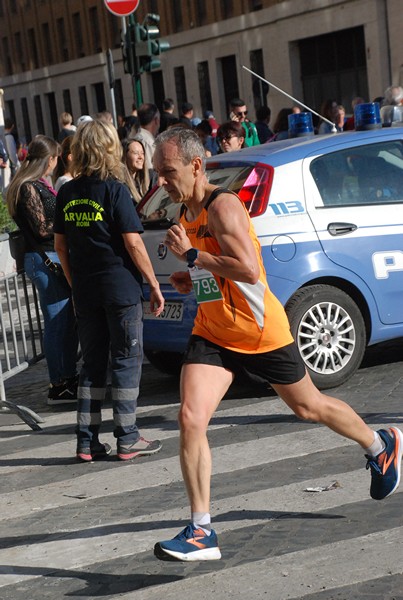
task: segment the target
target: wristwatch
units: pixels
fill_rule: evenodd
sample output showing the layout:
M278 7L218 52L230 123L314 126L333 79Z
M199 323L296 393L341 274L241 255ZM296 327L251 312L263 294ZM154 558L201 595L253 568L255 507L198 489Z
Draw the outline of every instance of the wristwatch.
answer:
M194 261L197 259L199 254L199 250L194 248L190 248L186 253L186 258L189 269L195 267Z

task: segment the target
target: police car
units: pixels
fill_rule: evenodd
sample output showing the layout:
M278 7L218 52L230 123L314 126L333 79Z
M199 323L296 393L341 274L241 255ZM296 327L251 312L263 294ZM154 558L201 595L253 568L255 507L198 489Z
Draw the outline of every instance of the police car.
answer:
M211 183L234 190L247 207L260 241L269 285L285 307L293 334L308 371L317 386L324 389L341 385L359 368L366 346L403 336L403 127L390 127L374 130L290 139L213 157L208 160L208 176ZM155 319L145 303L144 326L144 349L150 362L165 372L178 372L197 306L193 294L179 295L167 281L172 272L184 269L184 265L163 247L164 232L177 216L178 207L172 203L162 187L139 207L145 229L144 239L166 301L165 313Z

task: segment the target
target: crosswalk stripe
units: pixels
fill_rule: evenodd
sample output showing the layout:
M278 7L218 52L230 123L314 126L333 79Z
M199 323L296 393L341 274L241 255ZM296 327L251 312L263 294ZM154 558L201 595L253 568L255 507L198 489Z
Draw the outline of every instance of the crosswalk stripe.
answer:
M218 411L213 418L208 431L225 428L231 425L235 427L256 422L266 416L281 415L293 415L292 411L279 399L275 399L241 406ZM141 434L147 439L156 439L164 440L179 436L179 432L176 418L171 420L162 420L159 425L157 421L152 428L141 427ZM56 456L61 458L74 456L75 448L75 438L70 441L52 444L52 456ZM1 456L3 461L21 460L32 457L32 449ZM46 459L50 455L48 442L46 439L42 447L36 448L35 453L35 459ZM51 428L60 424L67 425L75 423L75 412L74 419L70 416L71 422L66 419L59 424L60 417L56 423L47 423L43 427L45 433ZM2 473L7 473L17 469L32 469L36 466L19 464L13 467L11 463L9 467L2 467ZM112 421L112 409L106 409L103 413L103 422ZM113 437L105 435L101 438L115 447L115 441ZM146 411L138 411L138 417ZM155 413L161 414L159 406ZM31 434L41 436L42 434ZM38 464L36 468L41 468Z
M73 529L58 532L59 540L17 547L0 551L0 564L7 565L22 566L26 564L51 570L66 567L66 557L69 557L70 569L105 560L108 556L110 546L116 548L116 555L124 556L131 553L135 547L137 553L151 550L156 540L169 539L177 533L177 528L172 528L168 524L182 519L185 525L189 518L188 507L184 508L143 515L133 518L126 515L120 520L114 521L113 525L118 528L121 523L127 525L127 532L111 533L105 538L103 525L87 529L83 535ZM218 532L232 531L261 523L261 518L247 518L247 514L264 508L267 512L266 521L276 517L275 513L315 513L358 502L368 499L369 476L364 468L347 473L331 473L326 478L326 485L336 479L341 486L327 492L317 493L309 492L305 489L323 484L323 480L312 479L283 486L213 501L211 507L214 525ZM129 524L154 523L167 522L169 527L161 529L150 528L133 532ZM234 509L242 515L241 519L221 522L220 515ZM0 580L0 586L14 582L14 575L4 575ZM41 510L47 510L48 506L43 506Z
M195 600L203 600L225 591L225 598L252 598L256 600L271 598L278 600L297 600L316 593L342 588L346 585L358 584L375 578L402 573L403 539L403 526L393 529L324 545L254 562L212 573L197 575L197 585L185 580L166 583L141 590L141 600L175 600L185 594ZM138 596L133 592L119 595L119 600L137 600ZM370 567L375 565L375 571Z
M139 564L153 560L152 549L156 541L173 537L190 519L186 501L176 508L171 501L168 509L154 503L153 513L145 508L123 518L123 510L116 519L111 512L104 520L101 512L98 525L81 528L68 515L80 510L80 505L109 497L118 503L121 496L144 492L146 499L154 487L183 483L178 456L164 457L164 450L151 460L142 459L125 464L85 465L68 465L64 480L41 484L39 474L48 468L48 457L72 458L75 448L75 439L54 443L56 428L61 428L64 441L69 427L75 423L75 411L51 415L46 420L43 439L38 435L33 448L20 450L2 456L2 473L7 476L5 485L13 485L14 472L17 478L29 471L31 477L38 472L38 484L27 488L0 493L0 520L7 531L5 547L0 550L0 588L28 585L32 581L56 572L78 572L119 558L139 556ZM263 553L231 568L231 561L222 569L193 571L193 583L183 577L132 592L118 594L119 600L158 600L162 597L171 600L191 591L193 600L203 600L209 596L258 599L297 600L327 590L339 590L345 585L352 585L389 575L402 574L403 526L372 533L362 529L359 537L321 544L318 537L310 546L286 553L259 560ZM236 493L236 487L228 488L216 477L211 506L214 527L220 536L255 528L281 518L286 514L313 516L340 508L340 513L359 510L362 503L370 502L369 493L370 476L361 449L356 447L358 459L362 456L362 469L344 470L343 459L322 470L317 477L276 486L276 481L269 480L258 488ZM292 411L277 397L246 399L244 404L237 406L227 403L214 415L209 432L222 431L215 439L221 445L212 447L214 475L242 477L242 471L276 463L278 473L283 461L308 457L314 454L342 451L356 444L319 425L295 421L289 434L285 426L269 430L266 437L231 443L238 435L226 435L235 428L260 422L265 417L292 415ZM137 416L152 420L152 426L141 427L142 436L170 442L170 454L179 434L176 418L178 404L139 407ZM46 531L36 527L30 541L29 528L33 515L38 515L38 523L47 521L53 509L61 515L59 521L50 518ZM328 485L338 481L338 487L319 493L307 492L308 488ZM104 422L112 420L112 409L103 410ZM27 525L27 544L20 540L25 521ZM25 437L20 433L4 439L5 443ZM13 426L0 427L0 432L14 433ZM108 433L102 438L115 446L115 439ZM163 571L169 573L169 564L159 563ZM13 543L13 523L19 524ZM384 423L370 425L374 429L386 427ZM376 564L375 575L367 566Z
M306 455L312 452L321 452L355 444L320 425L297 433L281 435L244 442L224 445L213 449L213 474L224 473ZM50 509L59 506L67 506L82 501L77 499L83 496L93 499L120 493L122 485L122 473L120 468L112 470L107 474L109 490L105 491L105 472L96 472L91 477L90 495L87 491L89 487L88 472L92 465L82 465L83 475L37 487L0 494L0 506L8 506L7 510L0 514L0 520L19 517L38 510ZM127 492L171 483L182 479L178 457L174 457L152 461L135 462L125 465L125 488Z
M217 447L212 449L214 473L224 473L260 464L264 464L308 454L313 451L318 452L350 445L352 442L323 427L319 426L299 433L287 434ZM82 465L83 474L67 480L18 491L0 494L0 506L9 506L7 512L0 515L0 519L21 516L35 510L73 504L78 501L75 497L80 496L88 490L88 470L92 465ZM174 457L152 461L134 462L126 465L125 489L129 492L135 490L171 483L182 480L178 457ZM95 472L91 478L91 498L103 497L105 493L105 472ZM120 493L122 484L122 473L119 468L108 472L108 495ZM60 451L56 448L65 444L52 445L52 453L61 456Z
M172 527L168 524L183 520L184 526L189 520L188 507L144 515L133 518L129 516L122 521L108 522L108 529L115 527L119 533L108 533L106 545L103 525L86 529L84 537L71 526L60 527L57 532L58 540L0 550L0 564L4 565L40 567L50 571L60 568L75 568L106 560L110 557L109 547L115 548L115 556L126 556L132 554L135 547L137 553L150 551L156 541L173 537L178 531L178 527ZM265 521L270 520L270 514L299 513L316 513L369 499L369 477L364 468L353 472L331 474L326 479L326 484L336 479L341 486L330 491L320 493L306 492L306 488L314 487L323 484L323 480L313 479L284 486L230 497L212 502L213 523L218 533L235 530L261 523L262 518L247 518L248 512L267 510ZM9 574L0 577L0 587L22 580L25 576ZM136 524L159 523L166 522L168 526L164 528L140 528L134 532L130 525ZM243 518L227 521L221 520L219 516L236 509ZM126 531L122 531L119 525L125 525Z

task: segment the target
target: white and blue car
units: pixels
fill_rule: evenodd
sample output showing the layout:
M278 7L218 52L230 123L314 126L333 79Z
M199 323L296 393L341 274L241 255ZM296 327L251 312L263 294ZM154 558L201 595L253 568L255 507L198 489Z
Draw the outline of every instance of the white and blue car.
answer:
M403 127L390 127L368 131L290 139L213 157L207 161L210 182L236 191L247 206L260 241L269 285L286 308L292 332L309 373L317 386L324 389L341 385L359 368L366 346L403 336ZM139 208L145 228L144 239L166 301L165 312L155 319L145 305L144 324L144 348L150 362L165 372L178 372L180 359L191 331L196 305L193 294L179 295L167 281L173 271L184 270L184 264L176 260L161 244L164 234L177 215L178 207L172 203L164 190L160 187Z

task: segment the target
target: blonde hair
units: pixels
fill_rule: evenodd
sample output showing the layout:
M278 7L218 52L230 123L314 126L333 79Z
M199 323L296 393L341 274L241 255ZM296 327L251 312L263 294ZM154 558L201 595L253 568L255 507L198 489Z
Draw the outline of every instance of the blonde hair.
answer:
M118 180L127 185L132 195L136 192L126 165L122 161L122 146L115 128L112 124L96 119L95 120L84 122L78 128L74 136L71 147L72 160L70 171L73 177L88 176L95 176L104 181L108 179L113 179Z
M25 183L31 181L35 181L44 176L49 165L49 158L60 155L60 146L56 141L49 137L42 135L38 135L33 138L28 147L28 152L26 157L17 171L11 182L7 191L6 198L9 213L13 218L16 213L16 209L19 199L21 186Z

